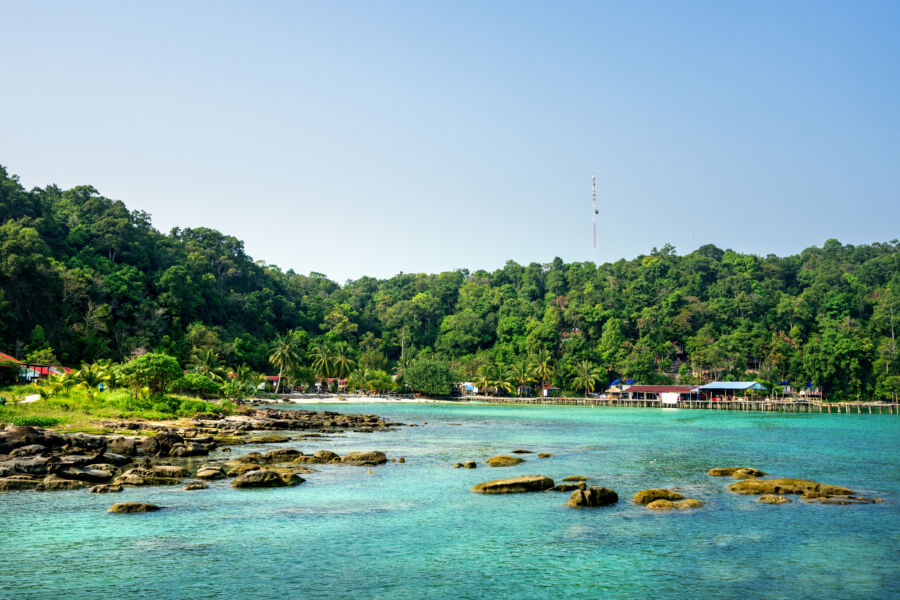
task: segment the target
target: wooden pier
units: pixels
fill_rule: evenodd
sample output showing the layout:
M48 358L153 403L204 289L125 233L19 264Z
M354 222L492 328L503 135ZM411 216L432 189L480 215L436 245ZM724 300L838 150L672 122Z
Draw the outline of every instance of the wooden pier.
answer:
M597 407L625 407L638 408L723 410L773 412L855 414L900 414L900 404L880 402L824 402L818 401L802 402L774 399L681 400L674 404L667 404L658 399L628 399L577 397L552 397L546 398L520 397L464 396L453 400L465 402L481 402L497 404L546 405L563 406L567 405Z

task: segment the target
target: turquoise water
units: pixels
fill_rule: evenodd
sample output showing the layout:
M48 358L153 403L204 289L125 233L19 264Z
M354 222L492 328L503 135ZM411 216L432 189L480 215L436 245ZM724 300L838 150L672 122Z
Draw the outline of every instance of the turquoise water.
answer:
M291 444L307 453L322 448L338 451L377 449L408 460L372 469L322 465L297 488L234 491L227 482L213 482L208 490L185 492L179 488L133 488L116 495L95 495L83 490L50 493L22 492L0 494L0 598L142 598L166 599L419 598L877 598L898 597L900 586L900 417L893 415L811 415L577 407L527 407L439 404L341 405L328 410L374 413L421 426L371 434L349 434L324 442ZM883 504L845 507L807 504L763 505L724 490L730 478L708 478L705 471L714 466L754 466L779 476L803 477L843 485L886 499ZM614 507L576 511L563 506L568 494L550 493L486 496L468 492L476 482L521 474L587 475L618 492L622 500ZM673 486L709 504L700 510L657 514L626 501L640 488ZM550 460L528 455L526 464L504 469L451 469L453 462L478 460L518 448L555 454ZM111 515L104 510L115 501L145 501L171 507L157 514Z

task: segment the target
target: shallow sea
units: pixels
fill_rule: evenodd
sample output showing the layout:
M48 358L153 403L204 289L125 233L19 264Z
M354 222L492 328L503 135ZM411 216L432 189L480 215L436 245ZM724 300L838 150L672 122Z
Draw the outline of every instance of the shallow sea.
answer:
M900 598L900 418L896 415L821 415L612 408L436 404L344 405L315 406L316 410L373 413L420 426L370 434L349 433L326 441L288 443L308 453L323 448L341 453L375 448L407 460L371 469L322 465L297 488L234 491L224 480L205 490L188 492L175 488L131 488L120 494L96 495L83 490L49 493L17 492L0 495L0 599L152 598L156 599L426 598L777 598ZM824 506L795 501L785 505L764 505L724 490L733 479L708 477L705 471L716 466L753 466L779 476L803 477L845 486L886 499L882 505ZM524 474L586 475L617 491L621 501L613 507L577 510L564 507L568 494L546 493L488 496L468 492L476 482ZM699 510L657 514L628 502L634 492L647 487L673 487L708 504ZM549 460L526 454L527 462L512 468L486 469L484 459L519 448L555 454ZM116 501L146 501L169 507L157 514L107 515L106 508ZM452 469L453 462L478 460L478 470ZM230 454L270 448L243 446Z

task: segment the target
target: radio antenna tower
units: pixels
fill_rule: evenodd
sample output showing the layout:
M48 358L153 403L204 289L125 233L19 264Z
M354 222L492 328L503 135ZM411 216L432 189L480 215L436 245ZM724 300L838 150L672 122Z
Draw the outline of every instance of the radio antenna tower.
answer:
M593 215L593 250L595 262L598 260L597 243L597 218L598 212L596 194L596 176L592 173L592 193Z

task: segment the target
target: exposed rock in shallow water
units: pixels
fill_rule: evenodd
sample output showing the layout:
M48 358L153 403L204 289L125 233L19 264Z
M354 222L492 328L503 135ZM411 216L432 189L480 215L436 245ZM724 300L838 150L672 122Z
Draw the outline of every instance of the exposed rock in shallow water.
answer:
M288 462L293 460L302 455L302 452L293 448L279 448L279 449L268 452L262 457L267 461L272 462Z
M124 488L120 485L102 484L101 485L97 485L91 488L88 492L95 493L115 493L122 492Z
M122 502L113 504L108 510L109 513L134 513L153 512L161 510L162 507L153 504L136 502Z
M467 469L473 469L477 468L477 465L475 461L465 461L462 466Z
M260 465L255 464L251 463L241 463L231 468L227 473L227 477L237 477L247 472L261 469Z
M652 510L678 510L698 508L702 507L704 503L697 499L690 499L679 500L674 502L666 499L661 499L655 500L647 504L645 508Z
M62 478L56 475L47 475L35 488L36 491L55 491L79 489L90 486L87 482Z
M875 498L859 496L829 496L827 497L819 497L812 499L804 499L805 502L811 503L815 502L816 503L828 505L855 505L880 503L884 501L880 498Z
M567 476L562 479L562 481L567 482L578 482L590 480L591 478L587 476L581 475L574 475L570 476Z
M256 437L247 438L243 443L252 444L264 444L285 443L291 440L290 436L279 434L268 434L270 435L254 436Z
M500 456L496 456L491 458L486 461L489 467L508 467L518 465L526 460L516 457L502 455Z
M544 459L545 458L552 458L553 456L553 454L548 452L543 452L545 453L540 453L538 454L538 458Z
M12 475L14 476L0 478L0 491L10 491L33 490L41 481L30 476L18 475Z
M636 493L632 501L635 503L643 505L647 505L659 499L663 499L669 501L676 501L684 498L683 494L666 489L653 488L655 489L650 489L642 490Z
M230 485L236 488L258 488L281 487L298 485L304 481L300 476L293 473L284 473L271 469L260 469L245 473L234 479Z
M586 484L583 482L578 483L566 483L558 484L548 490L548 491L565 492L571 492L575 490L585 488Z
M204 465L197 471L196 478L204 480L214 480L226 478L226 474L223 467L219 465Z
M554 486L554 482L551 478L541 475L531 475L513 478L489 481L476 484L471 490L472 492L490 494L502 494L532 492L538 492L548 490Z
M156 485L175 485L180 483L182 479L188 477L189 473L184 467L168 465L147 466L143 465L125 472L114 482L118 484L133 486Z
M76 480L94 484L107 482L112 477L112 473L104 470L73 466L63 466L54 470L54 474L62 478Z
M611 505L618 502L618 496L616 492L608 488L600 486L590 486L573 492L566 504L571 507L579 508L586 507L597 507Z
M727 486L729 490L736 493L753 495L772 494L776 495L789 494L801 494L813 492L826 496L845 496L853 495L854 491L841 486L826 484L808 480L789 478L773 479L775 480L747 479Z
M517 449L513 451L510 453L515 454L531 454L534 452L529 450L523 449Z
M771 504L780 504L793 502L788 498L784 496L770 494L766 494L760 496L757 500L758 503Z
M332 451L326 450L317 450L313 455L314 458L324 463L338 461L340 460L340 456Z
M714 468L709 470L707 474L710 476L730 476L736 479L741 479L756 478L765 476L768 474L755 468L741 467L729 467L727 468Z
M453 466L453 468L462 468L463 466L463 464L461 463L455 463Z
M182 488L186 491L199 490L208 488L208 484L198 481L193 482L189 482Z
M370 466L383 464L387 462L387 459L385 453L380 451L364 451L362 452L352 452L341 458L341 463L357 466Z

